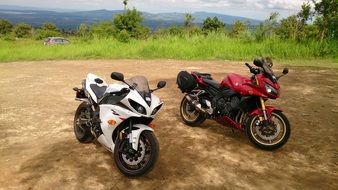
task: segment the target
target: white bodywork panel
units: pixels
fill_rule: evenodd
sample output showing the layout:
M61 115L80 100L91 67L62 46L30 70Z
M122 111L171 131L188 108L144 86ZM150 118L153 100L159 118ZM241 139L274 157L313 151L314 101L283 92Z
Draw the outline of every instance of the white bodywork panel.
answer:
M93 100L97 103L97 101L98 101L96 96L92 89L90 87L91 84L95 84L99 86L99 87L108 86L106 82L101 78L93 74L89 73L86 78L86 89L90 95ZM104 82L100 84L99 84L95 82L95 78L96 79L98 78L100 79Z
M164 103L156 96L151 93L151 103L150 107L136 90L130 90L129 94L124 98L120 102L130 109L127 109L117 105L107 104L103 104L99 105L100 107L100 112L101 128L105 139L98 142L103 143L104 146L109 147L110 151L114 151L115 142L113 142L113 133L116 128L125 120L131 117L140 117L155 118L156 114L152 115L151 114L154 108ZM137 130L133 130L131 134L130 140L134 149L137 150L138 146L139 140L140 135L144 130L153 131L153 129L145 125L141 124L134 124L133 126L138 128ZM146 114L141 114L136 111L129 103L128 99L133 100L143 106L146 110ZM124 84L110 84L106 90L106 93L119 91L123 88L128 88L128 86ZM116 122L113 126L108 123L109 120L113 120Z

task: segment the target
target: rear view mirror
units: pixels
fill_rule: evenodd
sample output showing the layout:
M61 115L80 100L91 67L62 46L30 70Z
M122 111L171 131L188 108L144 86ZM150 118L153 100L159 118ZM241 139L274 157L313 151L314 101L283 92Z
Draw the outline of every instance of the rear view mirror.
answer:
M289 71L287 67L286 66L283 70L283 72L282 72L284 75L288 74Z
M160 89L166 86L166 82L164 81L159 81L157 85L157 88Z
M124 75L122 73L116 72L112 72L111 74L111 78L118 81L122 81L123 83L124 79Z
M263 65L262 61L259 59L255 59L253 62L254 65L258 67L262 67Z

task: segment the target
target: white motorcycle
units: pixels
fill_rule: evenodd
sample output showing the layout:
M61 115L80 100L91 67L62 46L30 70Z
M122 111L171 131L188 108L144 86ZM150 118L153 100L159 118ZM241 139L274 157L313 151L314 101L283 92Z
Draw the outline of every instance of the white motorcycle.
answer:
M96 75L92 74L88 74L86 79L82 81L82 88L73 88L76 93L76 100L82 102L76 111L74 121L74 130L76 138L82 143L86 143L91 142L95 139L113 154L114 159L117 166L122 173L128 176L138 176L150 171L153 167L157 159L159 150L158 142L153 132L155 126L151 123L164 103L156 96L151 93L162 88L167 84L164 80L159 82L156 89L150 90L148 80L142 76L138 76L125 80L122 73L112 72L111 78L123 83L109 85Z

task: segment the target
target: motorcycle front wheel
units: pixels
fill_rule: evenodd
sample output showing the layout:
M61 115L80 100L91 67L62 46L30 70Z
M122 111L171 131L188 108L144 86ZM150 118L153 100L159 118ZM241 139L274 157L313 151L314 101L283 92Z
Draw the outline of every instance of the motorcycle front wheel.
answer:
M249 117L248 123L246 127L246 133L249 139L253 144L262 149L267 150L273 150L277 149L281 147L288 141L291 131L290 125L288 120L284 114L280 111L273 111L271 115L271 120L268 126L263 127L260 121L259 120L259 116L257 115L250 118Z
M191 105L188 100L184 97L181 102L180 109L180 114L183 121L186 124L193 127L199 125L207 119Z
M140 136L138 150L136 151L130 147L129 140L125 138L125 139L121 140L117 138L114 150L114 159L116 164L118 168L124 175L133 177L143 175L151 171L153 168L157 160L159 151L159 147L158 142L153 132L149 131L143 131Z

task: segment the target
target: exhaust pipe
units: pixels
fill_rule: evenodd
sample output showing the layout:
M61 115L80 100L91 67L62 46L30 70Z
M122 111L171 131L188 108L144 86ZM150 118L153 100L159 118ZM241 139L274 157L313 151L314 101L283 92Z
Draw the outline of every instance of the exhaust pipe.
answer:
M190 104L193 105L196 110L203 113L208 114L212 114L212 110L203 108L202 107L201 103L198 102L200 101L193 99L190 95L186 95L185 97Z

